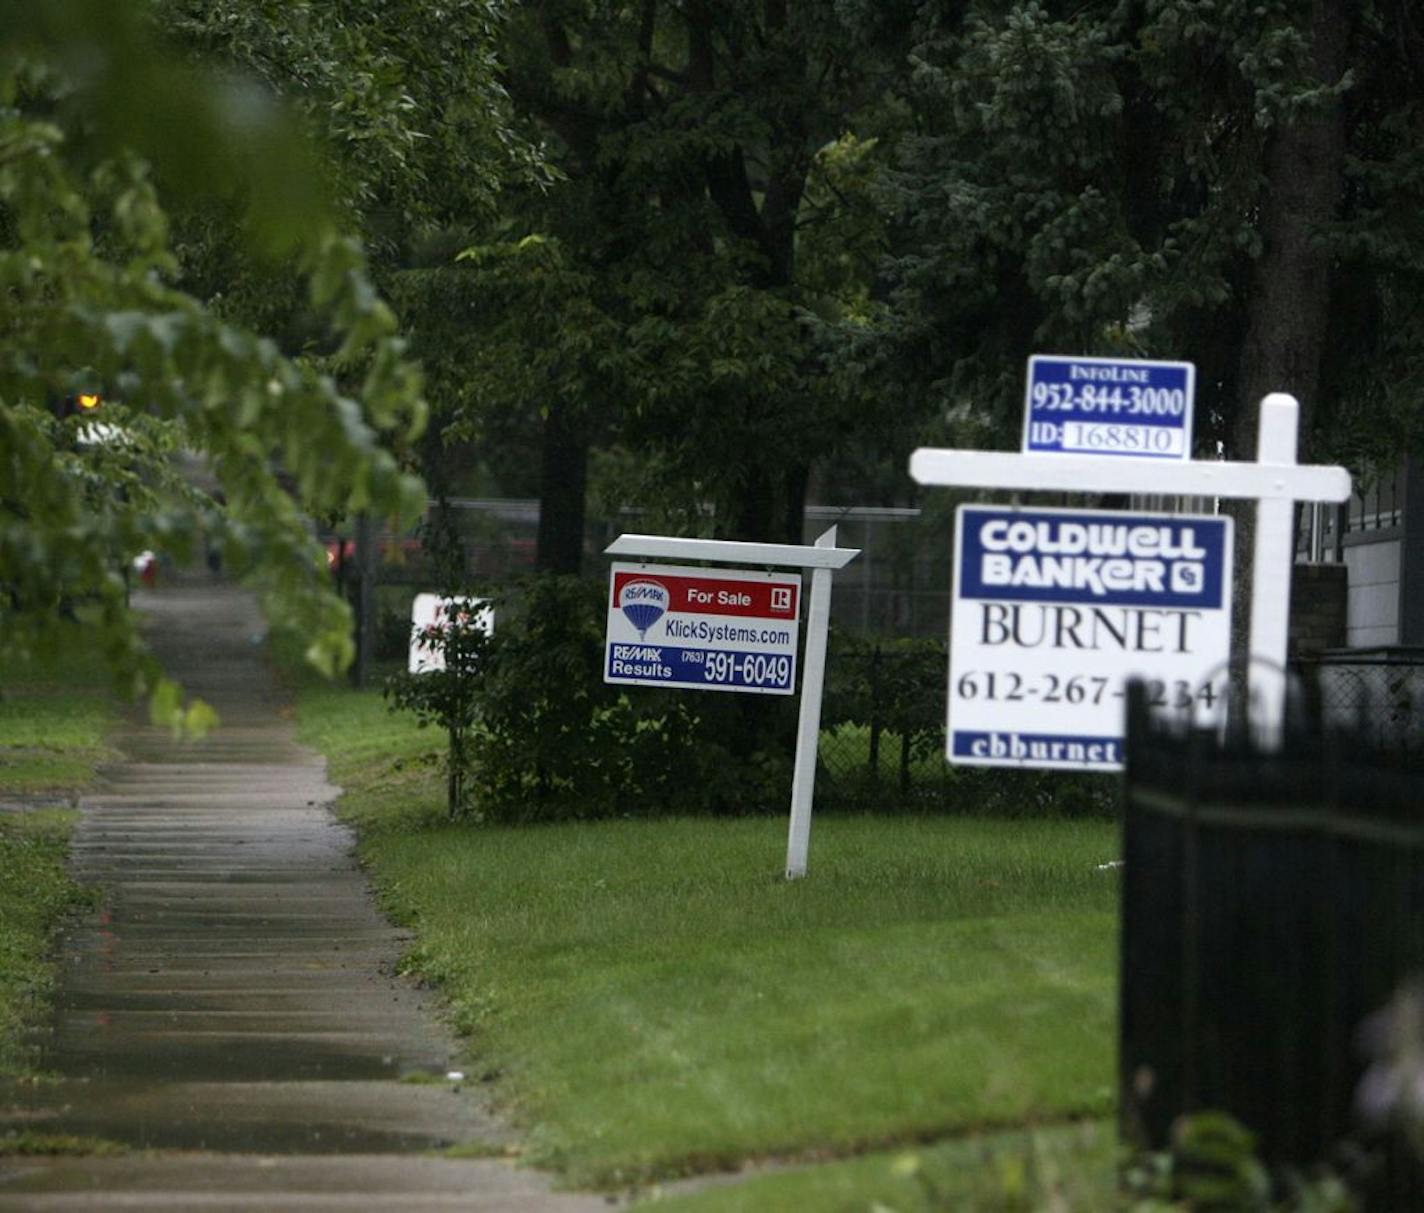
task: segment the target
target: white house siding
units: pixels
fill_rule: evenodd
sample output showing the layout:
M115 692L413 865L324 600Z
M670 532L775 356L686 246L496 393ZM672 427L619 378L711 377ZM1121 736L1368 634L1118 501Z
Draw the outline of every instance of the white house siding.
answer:
M1348 544L1342 553L1349 572L1349 582L1346 629L1348 646L1354 648L1396 644L1399 640L1399 592L1401 545L1397 538L1368 543Z

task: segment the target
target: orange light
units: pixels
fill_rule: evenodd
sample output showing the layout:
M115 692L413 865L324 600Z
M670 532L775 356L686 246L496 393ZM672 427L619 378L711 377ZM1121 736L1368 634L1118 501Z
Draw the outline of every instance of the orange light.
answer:
M98 408L103 404L103 399L101 395L96 393L80 393L77 397L77 402L81 410L90 411Z

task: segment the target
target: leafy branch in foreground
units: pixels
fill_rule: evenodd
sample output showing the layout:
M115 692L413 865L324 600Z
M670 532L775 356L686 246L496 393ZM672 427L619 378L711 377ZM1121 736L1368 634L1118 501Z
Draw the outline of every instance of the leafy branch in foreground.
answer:
M425 417L419 379L395 333L395 318L373 289L360 248L331 227L315 187L271 176L301 166L300 143L283 114L249 89L199 89L193 71L169 60L149 43L140 18L91 0L8 5L0 21L0 208L0 472L0 655L34 656L63 645L74 626L92 631L123 692L144 695L162 686L128 612L124 568L143 548L185 562L204 537L220 536L229 562L262 591L268 611L310 638L309 659L328 672L350 660L349 611L328 585L322 553L307 530L303 511L368 510L411 517L422 505L423 491L382 442L417 437ZM239 196L256 237L253 254L281 252L305 274L311 307L330 329L330 374L282 353L274 342L227 322L170 284L177 271L159 186L185 196ZM97 431L52 417L53 402L95 381L123 402ZM179 447L202 456L216 478L224 505L188 487L170 466ZM125 77L141 84L144 98L131 103L114 92ZM164 140L197 156L202 171L161 149Z

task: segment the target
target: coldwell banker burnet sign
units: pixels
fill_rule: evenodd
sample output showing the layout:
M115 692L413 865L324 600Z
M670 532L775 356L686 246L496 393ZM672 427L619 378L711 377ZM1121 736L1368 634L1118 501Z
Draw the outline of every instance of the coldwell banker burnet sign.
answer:
M1124 765L1125 683L1134 676L1146 679L1151 704L1159 710L1211 720L1221 690L1230 642L1231 519L1220 517L961 506L957 512L955 575L950 654L948 757L956 764L1114 770Z
M682 566L613 564L605 648L605 683L777 694L794 694L801 578L798 574L721 571Z

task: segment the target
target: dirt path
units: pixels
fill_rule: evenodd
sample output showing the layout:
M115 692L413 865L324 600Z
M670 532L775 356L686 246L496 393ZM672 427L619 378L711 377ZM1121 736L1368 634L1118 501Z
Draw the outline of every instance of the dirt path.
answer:
M44 1041L44 1068L61 1080L0 1094L0 1127L101 1137L164 1154L81 1160L0 1159L0 1209L439 1209L578 1210L608 1207L600 1197L552 1195L543 1179L497 1158L460 1162L416 1153L476 1142L496 1155L513 1141L470 1088L446 1076L459 1068L457 1048L413 987L392 975L406 940L379 916L351 856L352 839L326 808L335 795L320 757L298 745L263 659L262 622L252 598L223 584L189 584L147 595L135 604L150 617L152 642L168 670L218 710L224 726L202 742L179 742L135 714L114 742L126 759L106 772L103 786L84 799L73 851L77 878L101 891L101 905L66 939L55 1026Z

